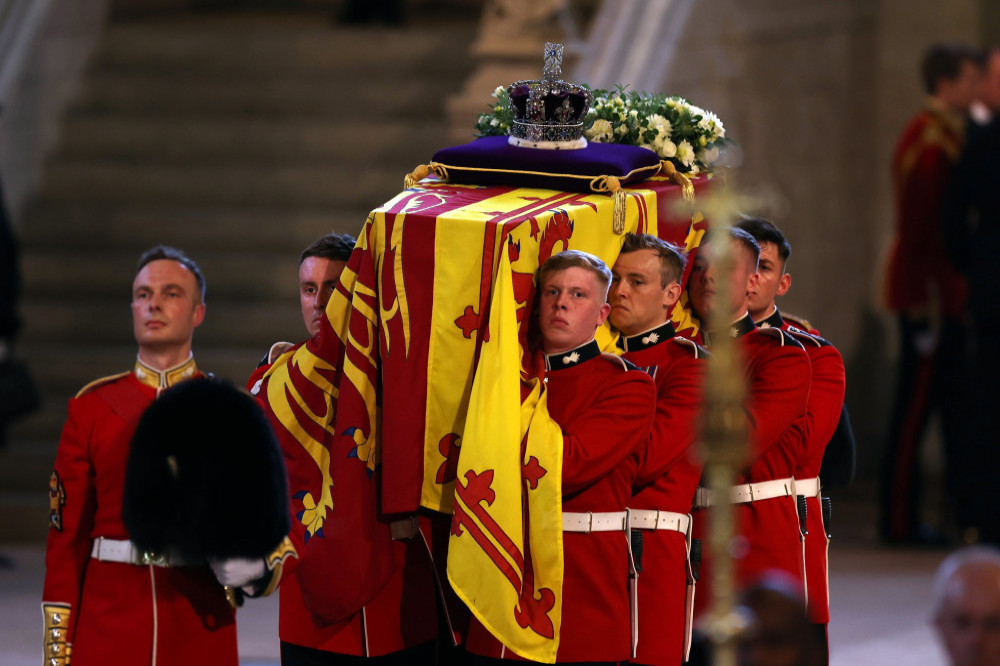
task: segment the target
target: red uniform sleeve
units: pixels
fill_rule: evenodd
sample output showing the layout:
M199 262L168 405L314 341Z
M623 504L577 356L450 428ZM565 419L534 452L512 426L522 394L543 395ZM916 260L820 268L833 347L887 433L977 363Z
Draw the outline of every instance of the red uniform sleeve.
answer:
M815 443L818 447L816 464L818 465L822 456L822 450L830 440L834 433L841 415L844 400L846 381L844 365L841 355L835 347L827 345L808 349L812 367L809 401L807 412L809 422L810 444Z
M807 411L811 372L810 362L806 353L801 347L787 346L773 346L760 353L750 368L746 408L748 416L749 462L753 463L771 447L778 443L783 435L791 428L796 420L804 417Z
M70 622L67 631L67 642L72 644L83 584L92 545L91 537L96 507L95 483L89 456L89 443L94 427L94 415L88 412L86 401L72 399L68 406L68 418L63 430L58 448L53 474L50 480L50 528L46 552L46 571L43 593L43 603L68 604L71 609Z
M643 485L651 483L662 476L680 456L687 455L694 442L697 429L697 418L701 407L704 372L704 362L691 357L673 364L666 378L658 383L656 409L648 444L639 450L637 478L634 485Z
M636 371L628 371L607 382L599 401L574 416L571 422L563 426L563 495L568 494L586 487L610 471L620 462L635 451L637 447L646 442L655 412L655 385L647 374Z

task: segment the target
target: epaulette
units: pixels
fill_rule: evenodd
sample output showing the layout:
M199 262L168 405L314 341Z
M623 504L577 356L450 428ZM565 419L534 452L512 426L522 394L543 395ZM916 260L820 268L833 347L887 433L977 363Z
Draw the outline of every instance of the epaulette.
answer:
M602 352L601 357L605 360L614 365L620 365L624 371L635 370L639 370L638 366L635 365L626 359L613 353L607 352Z
M710 357L710 352L693 341L689 339L678 336L674 336L672 339L673 341L691 352L694 358L699 359Z
M111 375L94 380L87 384L76 393L75 397L77 398L101 386L112 382L131 374L132 371L126 371L117 374Z
M806 318L793 314L782 312L781 315L784 321L788 323L788 324L813 335L810 331L817 330Z
M812 334L799 328L790 325L787 330L787 331L795 336L798 341L804 345L812 345L820 347L825 346L832 346L830 342L820 336Z
M796 347L804 350L804 346L791 334L779 328L757 328L757 332L762 335L774 339L779 342L780 346L785 346Z

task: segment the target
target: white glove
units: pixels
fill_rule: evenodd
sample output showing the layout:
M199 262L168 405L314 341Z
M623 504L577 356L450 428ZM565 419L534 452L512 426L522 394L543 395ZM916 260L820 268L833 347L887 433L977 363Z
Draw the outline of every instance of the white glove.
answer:
M266 572L266 566L263 558L253 559L238 558L216 559L210 558L208 562L218 581L224 586L237 587L242 587L262 578Z

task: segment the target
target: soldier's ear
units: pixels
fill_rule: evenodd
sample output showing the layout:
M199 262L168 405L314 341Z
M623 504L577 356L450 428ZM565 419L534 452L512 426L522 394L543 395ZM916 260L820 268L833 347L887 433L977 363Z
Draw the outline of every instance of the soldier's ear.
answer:
M682 290L679 282L675 281L665 288L663 296L663 307L669 312L677 302L679 300Z
M201 325L205 317L206 307L204 303L198 303L194 309L193 316L193 326L197 327Z
M776 294L778 296L784 296L790 288L792 280L790 273L783 273L780 279L778 287Z
M603 324L611 310L611 306L606 302L602 304L599 314L599 317L597 323L597 327Z

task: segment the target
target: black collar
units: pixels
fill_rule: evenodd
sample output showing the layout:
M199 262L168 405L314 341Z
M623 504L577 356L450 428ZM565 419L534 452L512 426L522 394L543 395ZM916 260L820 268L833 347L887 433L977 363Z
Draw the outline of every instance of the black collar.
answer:
M784 321L779 310L775 307L773 313L759 322L756 322L757 327L762 328L783 328L784 324Z
M671 322L668 321L658 326L638 334L630 336L620 335L617 341L617 347L627 352L633 352L649 348L661 342L672 338L675 334L675 330Z
M592 339L588 342L573 349L563 352L552 354L544 354L546 371L555 371L575 367L584 362L600 356L601 351L596 341Z
M726 332L731 338L739 338L754 330L756 326L751 316L747 312L743 317L732 323ZM711 340L718 332L703 331L703 339L706 346L710 346Z

